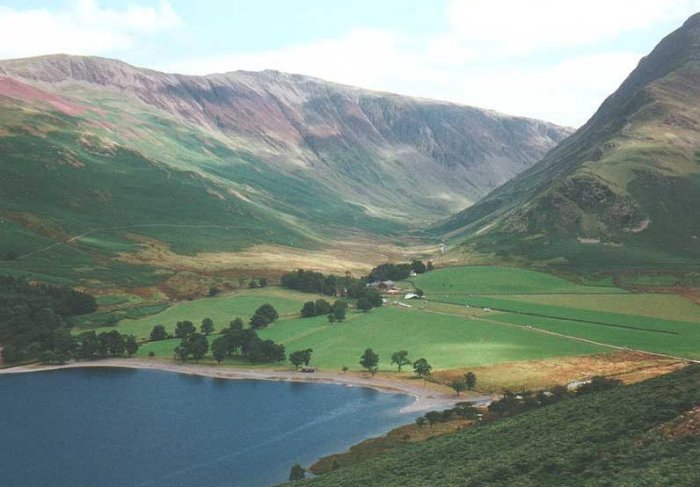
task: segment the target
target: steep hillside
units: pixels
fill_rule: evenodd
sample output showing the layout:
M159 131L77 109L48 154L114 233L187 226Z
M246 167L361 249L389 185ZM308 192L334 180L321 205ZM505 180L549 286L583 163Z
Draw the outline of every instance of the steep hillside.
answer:
M473 250L509 258L525 257L534 260L579 266L599 265L682 266L698 264L700 256L700 222L695 211L700 205L700 43L700 13L690 18L682 27L665 38L638 66L616 92L607 99L587 123L549 153L542 161L494 191L476 204L440 225L438 231L453 236L467 236L466 245Z
M674 373L633 385L587 394L514 416L408 446L393 452L330 472L314 479L293 485L334 486L505 486L610 486L696 486L700 478L698 423L700 392L700 366L693 365Z
M0 169L5 177L0 180L0 255L26 255L62 239L103 227L98 239L74 241L92 252L129 252L141 236L155 238L181 254L202 251L235 251L261 243L308 249L359 235L388 235L441 218L464 207L530 165L568 134L570 130L542 122L442 102L409 98L330 83L308 77L275 72L237 72L200 77L160 73L108 59L59 55L0 62Z

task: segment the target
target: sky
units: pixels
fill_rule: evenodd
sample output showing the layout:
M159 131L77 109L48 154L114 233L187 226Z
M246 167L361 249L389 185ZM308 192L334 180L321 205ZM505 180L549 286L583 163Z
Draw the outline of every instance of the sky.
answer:
M332 81L408 95L446 100L576 127L584 123L654 46L692 14L700 11L700 0L230 0L52 0L0 0L0 59L59 53L103 56L162 71L201 75L228 71L272 69L315 76Z

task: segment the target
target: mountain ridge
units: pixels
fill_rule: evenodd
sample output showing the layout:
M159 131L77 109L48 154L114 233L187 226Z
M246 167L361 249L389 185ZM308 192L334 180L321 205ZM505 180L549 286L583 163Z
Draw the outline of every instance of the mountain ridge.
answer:
M77 95L78 88L69 89L70 83L87 83L87 87L104 86L134 95L144 103L162 110L182 121L192 123L205 130L224 133L243 145L253 141L260 157L278 165L283 158L289 165L308 166L342 151L345 158L361 159L369 153L402 161L407 170L416 171L416 166L436 161L431 170L444 172L445 164L452 164L447 173L459 171L456 176L445 174L440 175L450 186L450 204L437 200L430 203L450 211L473 202L488 190L525 168L569 133L569 129L522 117L512 117L495 112L444 102L383 93L320 80L315 78L272 71L258 72L241 71L203 76L191 76L161 73L154 70L136 68L124 62L101 58L59 55L0 62L0 73L24 82L42 83L42 87ZM466 184L465 196L458 195L457 182ZM444 129L446 116L455 125ZM476 136L485 131L486 139L481 140ZM518 138L518 144L511 144L509 138ZM403 118L397 120L396 112L402 112ZM458 142L461 135L468 142ZM435 122L430 119L443 117Z
M82 252L73 267L60 271L75 275L73 268L92 268L95 260L135 260L127 256L153 242L176 253L236 252L259 245L274 245L313 252L334 242L369 238L393 244L410 229L418 229L472 203L487 191L531 165L570 131L548 123L438 101L420 100L341 85L299 75L248 72L197 77L159 73L108 59L61 55L0 62L0 164L6 177L0 183L0 254L26 255L51 245L59 235L63 240L99 228L108 229L93 241L82 238L63 249ZM15 266L33 270L34 256Z
M700 230L687 209L700 202L698 171L700 112L700 90L696 81L700 75L700 13L690 18L677 30L665 37L583 126L552 150L539 162L492 192L477 203L437 226L436 231L454 237L464 235L467 239L465 246L479 252L496 252L502 257L569 263L576 260L581 265L597 259L596 252L606 255L604 261L617 264L667 262L697 262L697 240Z

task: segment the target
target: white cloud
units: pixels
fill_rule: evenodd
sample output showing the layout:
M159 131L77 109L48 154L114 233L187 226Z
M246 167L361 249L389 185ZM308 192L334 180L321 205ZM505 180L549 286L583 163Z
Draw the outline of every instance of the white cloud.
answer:
M606 97L612 93L635 67L641 56L630 52L611 52L609 53L585 55L569 59L563 62L542 68L537 68L524 64L493 70L479 68L462 72L456 80L459 89L449 94L449 98L468 104L474 104L504 112L525 115L544 120L575 126L582 124L591 116Z
M316 76L333 80L340 80L352 84L374 84L388 68L387 64L397 64L403 55L397 47L395 36L391 33L379 30L367 29L357 29L340 38L323 40L307 44L294 45L275 50L199 58L165 66L166 70L198 74L205 74L230 71L234 69L253 70L273 69Z
M424 38L407 37L400 33L373 29L357 29L338 37L261 52L249 52L187 60L161 67L171 71L200 74L241 69L252 70L273 69L310 75L338 82L405 94L441 99L495 109L507 113L528 116L574 126L584 123L606 97L614 91L645 53L614 49L614 39L626 34L642 31L662 22L680 22L699 8L699 0L589 0L585 2L556 0L453 0L445 11L449 27L443 32ZM569 52L576 52L575 57L566 58Z
M557 48L590 44L615 37L628 32L648 27L656 23L684 19L696 11L699 5L697 0L597 0L575 1L551 0L453 0L448 9L448 17L453 30L465 42L480 42L512 55L522 54L545 48Z
M21 10L0 6L0 58L13 58L55 53L84 54L99 54L103 55L134 48L138 43L139 35L150 35L181 25L181 20L167 1L162 0L157 7L148 7L132 4L121 10L103 9L96 0L77 0L58 10L38 9Z
M452 0L444 11L448 26L441 32L417 37L408 32L358 28L334 37L262 51L226 52L177 60L166 64L150 64L153 68L190 74L269 69L305 74L333 81L380 90L453 101L574 126L584 123L608 94L613 92L645 52L624 47L617 41L624 36L652 31L660 25L677 24L700 8L700 0L473 0ZM60 10L16 10L0 7L0 58L36 55L52 52L107 55L129 58L147 37L179 26L184 23L165 0L156 7L132 5L120 10L103 8L97 0L79 0Z

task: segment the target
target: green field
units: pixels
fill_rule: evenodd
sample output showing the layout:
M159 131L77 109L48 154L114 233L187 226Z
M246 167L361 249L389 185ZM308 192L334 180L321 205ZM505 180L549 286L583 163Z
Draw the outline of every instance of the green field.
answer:
M508 299L522 302L549 305L586 310L603 311L672 320L696 322L700 321L700 307L689 300L677 295L665 294L637 294L629 293L623 295L619 294L613 295L510 295Z
M493 315L493 320L503 322L529 326L569 336L573 336L617 346L657 353L667 354L692 359L700 359L700 324L679 323L675 328L659 328L658 330L630 329L592 323L584 323L561 319L541 317L534 318L530 316L507 313Z
M457 267L433 271L417 278L415 284L425 290L428 299L437 302L470 307L479 310L486 308L494 310L488 317L493 321L529 326L562 334L617 346L696 359L700 357L700 307L689 300L673 295L627 293L612 287L579 286L559 278L536 272L496 267ZM516 284L530 286L520 288L522 292L518 292Z
M391 353L405 348L413 359L425 357L435 369L446 369L464 366L474 366L511 361L540 359L560 356L581 355L604 352L606 348L543 334L523 327L495 324L480 320L394 307L384 307L367 313L351 312L345 322L330 324L325 317L288 319L279 321L259 332L261 338L283 343L289 352L300 349L313 348L313 364L324 369L339 369L346 365L351 369L359 369L358 360L363 351L369 347L380 355L380 370L393 370L390 360ZM144 345L138 353L142 356L153 350L158 356L170 356L178 341L170 340Z
M199 325L204 317L212 317L218 331L238 315L247 320L257 307L267 301L276 307L282 318L259 333L260 337L284 344L288 352L308 348L314 349L314 364L323 369L358 368L359 355L370 346L380 355L380 370L391 370L390 354L405 348L413 359L426 357L436 370L609 352L621 347L693 358L700 357L700 322L694 321L698 306L678 296L626 293L611 287L582 286L542 273L497 267L458 267L437 270L418 277L416 281L426 291L427 301L410 301L412 308L395 306L395 297L385 306L365 314L351 310L345 323L329 324L326 317L300 318L298 313L304 301L316 299L315 295L285 290L277 287L243 291L228 295L180 303L160 313L135 320L123 320L118 326L119 330L146 339L155 324L164 324L171 333L178 320L190 320ZM142 345L139 355L145 356L152 351L159 357L170 357L179 341L167 340ZM473 291L477 286L470 283L477 283L480 292L488 291L502 294L472 294L465 292L466 286ZM244 361L231 359L230 364L249 365ZM578 339L597 341L603 345L587 343ZM565 336L555 336L545 332L554 332Z
M147 339L155 325L162 324L169 333L174 333L176 322L188 320L199 326L204 318L210 317L214 322L217 330L227 326L235 317L241 317L246 323L257 308L263 304L270 303L276 308L281 317L294 315L296 317L304 302L310 300L315 300L318 296L275 288L266 289L249 289L230 294L209 298L205 298L179 303L159 313L135 320L123 320L116 327L121 333L132 334L141 339ZM103 327L94 329L98 332L116 329L113 327Z
M415 286L422 289L427 293L465 293L484 294L507 293L619 293L625 292L615 287L597 286L583 286L549 274L516 268L489 266L459 266L440 269L417 276L413 280Z

